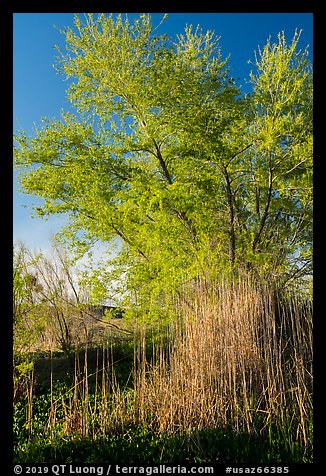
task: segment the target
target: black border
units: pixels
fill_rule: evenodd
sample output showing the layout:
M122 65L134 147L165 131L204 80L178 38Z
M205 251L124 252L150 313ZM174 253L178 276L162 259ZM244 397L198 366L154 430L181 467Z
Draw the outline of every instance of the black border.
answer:
M1 60L2 105L0 109L2 120L2 138L1 145L3 149L2 159L1 188L2 219L5 223L1 235L1 287L3 304L0 337L1 368L2 372L0 395L0 423L1 455L0 462L1 474L13 474L12 453L12 339L12 269L13 219L12 152L13 118L12 102L6 107L4 99L13 98L13 13L66 13L103 11L139 13L144 11L151 13L163 12L194 13L313 13L314 59L314 202L314 372L315 377L314 390L314 463L290 465L290 474L321 474L323 445L322 408L322 355L322 324L325 318L321 310L322 266L321 256L323 229L323 223L319 216L323 213L323 195L321 191L321 182L324 177L322 173L323 161L321 138L321 118L322 76L320 69L324 61L321 57L320 36L322 16L321 2L307 1L286 2L282 1L252 3L244 2L209 2L197 4L188 2L185 6L163 2L155 4L151 1L123 2L85 2L79 1L51 2L41 5L37 2L13 0L9 2L1 2L0 9L1 26L0 30L2 50L7 58ZM225 471L221 469L221 475ZM239 467L244 465L233 465Z

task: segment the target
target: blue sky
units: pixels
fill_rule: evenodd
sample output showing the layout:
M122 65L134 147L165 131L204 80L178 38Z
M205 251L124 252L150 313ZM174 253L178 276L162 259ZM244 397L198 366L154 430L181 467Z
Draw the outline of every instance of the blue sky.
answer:
M71 109L66 97L66 90L68 85L63 76L57 74L53 66L56 55L54 44L64 50L64 35L58 30L73 25L73 14L61 13L15 13L14 17L13 60L14 71L13 124L14 131L22 129L28 134L33 133L33 123L38 125L42 117L59 117L61 109L67 110ZM224 58L230 54L231 75L239 79L244 91L248 91L249 85L244 81L249 79L249 73L252 66L248 64L248 60L254 60L254 51L260 46L264 46L268 37L276 41L278 32L283 31L290 42L296 28L302 31L299 47L304 48L309 45L311 56L313 48L313 15L308 13L169 13L168 18L158 31L173 36L183 31L186 24L200 25L204 31L208 29L215 31L216 35L221 37L220 42L222 54ZM64 223L64 217L54 217L46 221L40 218L31 218L32 212L31 205L37 203L36 198L25 196L17 191L16 177L14 172L13 223L13 231L14 241L20 240L33 249L50 249L50 238ZM157 13L152 15L154 24L158 24L163 14ZM130 21L138 14L128 14Z

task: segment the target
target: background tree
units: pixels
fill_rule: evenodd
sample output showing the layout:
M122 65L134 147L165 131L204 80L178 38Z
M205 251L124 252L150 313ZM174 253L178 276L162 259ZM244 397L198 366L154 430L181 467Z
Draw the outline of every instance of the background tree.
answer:
M17 244L14 249L14 288L13 292L14 344L15 355L19 361L21 356L40 350L59 350L64 352L70 357L76 349L93 343L100 340L104 337L109 338L112 334L112 330L120 334L125 331L108 319L102 319L92 302L97 303L90 297L90 290L86 288L81 271L73 265L66 252L58 246L54 246L51 254L35 253L22 244Z
M37 210L38 214L67 213L70 221L64 235L75 250L83 252L97 240L113 243L118 238L123 246L112 263L110 279L121 277L125 294L135 304L161 309L182 283L203 276L208 280L230 271L234 274L243 269L249 269L261 276L282 283L311 271L311 254L312 74L307 51L297 51L298 33L287 46L284 34L280 34L276 44L267 43L263 50L259 50L251 77L253 85L253 93L244 97L231 77L214 32L189 27L173 42L154 28L149 15L142 15L130 25L127 17L101 14L96 19L89 13L84 24L76 14L75 28L65 30L67 54L59 52L58 69L72 82L68 90L68 96L78 115L63 113L61 120L43 120L44 125L29 139L22 130L16 137L15 162L20 171L20 181L23 191L44 198L44 205Z
M40 285L35 275L31 269L32 262L39 258L35 257L32 261L27 249L21 242L14 246L13 255L13 355L14 399L28 388L29 376L33 369L33 363L28 354L42 334L45 324L44 316L38 313L38 303L37 294L40 289Z

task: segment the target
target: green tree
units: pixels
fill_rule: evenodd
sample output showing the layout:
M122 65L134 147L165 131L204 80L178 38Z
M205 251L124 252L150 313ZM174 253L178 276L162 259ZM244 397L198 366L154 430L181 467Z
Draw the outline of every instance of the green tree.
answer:
M284 34L280 34L276 44L267 44L256 57L255 71L251 74L253 93L244 97L231 77L214 32L189 27L173 42L165 35L159 35L149 15L142 15L131 24L126 16L100 14L96 19L89 13L84 24L76 14L74 28L65 30L67 54L60 52L57 67L71 82L67 94L78 115L63 113L61 120L43 119L43 128L36 128L34 137L29 137L22 131L16 136L15 162L20 171L20 183L24 192L44 198L44 205L36 210L39 215L66 213L70 221L64 235L74 248L83 252L97 240L112 243L118 238L122 243L122 249L114 260L109 279L123 278L122 288L139 304L161 305L178 287L181 282L201 276L212 277L225 272L248 268L260 274L283 282L310 271L311 255L312 74L307 51L297 51L298 33L287 46Z
M254 108L254 119L249 131L255 138L255 148L250 152L251 174L247 183L252 185L247 190L248 202L254 205L254 210L248 210L248 214L254 222L251 246L252 260L265 256L264 260L271 264L275 275L284 282L295 277L310 274L312 270L311 251L312 243L312 144L313 122L312 107L312 70L308 58L308 51L296 51L300 35L296 32L291 44L287 46L284 33L278 34L278 43L270 45L270 39L264 48L256 57L256 74L252 73L253 92L252 101Z

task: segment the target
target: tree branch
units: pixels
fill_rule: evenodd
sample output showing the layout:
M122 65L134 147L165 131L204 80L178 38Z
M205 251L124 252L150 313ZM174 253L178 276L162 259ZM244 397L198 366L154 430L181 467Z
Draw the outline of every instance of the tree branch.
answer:
M135 246L133 245L131 241L127 239L125 235L111 222L111 226L114 231L127 243L133 248L135 248L140 255L145 259L148 261L149 261L146 255L140 250Z
M153 141L156 150L157 156L158 159L164 175L169 185L172 185L173 182L169 172L167 168L166 164L163 158L159 147L154 138Z
M239 155L244 152L248 149L253 145L255 144L253 142L251 143L239 151L231 157L225 167L228 167L232 160L233 160Z
M231 264L233 267L235 260L235 239L234 216L234 199L231 187L231 182L228 171L226 166L223 167L223 172L226 185L227 195L228 206L229 224L229 242L230 258Z
M257 232L253 241L252 248L253 251L255 251L259 242L260 238L266 222L268 216L270 204L271 202L272 192L273 178L272 173L272 169L270 169L269 172L269 184L268 195L266 204L262 218L260 224L260 226Z

